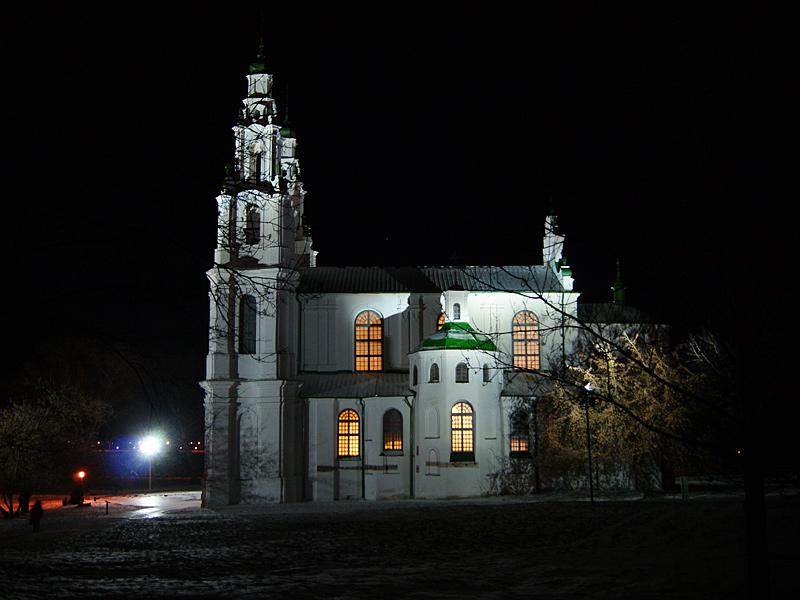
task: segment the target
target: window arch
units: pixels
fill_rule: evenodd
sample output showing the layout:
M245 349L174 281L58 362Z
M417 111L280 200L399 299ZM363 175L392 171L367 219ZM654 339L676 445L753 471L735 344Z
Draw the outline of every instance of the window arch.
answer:
M357 412L351 409L345 409L339 413L338 420L337 453L338 457L343 458L356 457L360 456L359 431L359 416Z
M418 369L416 365L414 365L412 373L412 385L414 386L418 385Z
M440 331L442 328L445 322L445 312L440 312L437 318L436 331Z
M256 353L256 337L257 315L257 307L255 298L250 295L244 295L240 298L239 309L239 353L252 355Z
M250 245L257 244L260 239L260 233L261 217L260 212L253 204L248 204L245 210L245 226L244 230L245 238L245 243Z
M474 460L474 412L470 404L462 401L455 404L451 410L451 461L455 461Z
M354 326L355 348L355 371L381 371L383 366L382 327L382 318L376 311L366 310L356 315Z
M462 362L457 364L455 371L455 379L456 383L469 383L469 369L466 364Z
M512 326L513 364L515 368L528 369L538 369L540 365L539 356L539 323L535 314L530 311L520 311L513 317Z
M530 457L529 444L529 416L527 412L523 410L518 410L511 414L510 433L510 447L511 457Z
M488 364L484 364L482 369L483 373L483 383L490 382L491 378L490 369Z
M383 447L384 451L403 451L403 422L401 413L395 409L389 409L384 413L383 420Z
M251 147L250 154L250 175L252 179L259 183L262 179L262 149L260 145L255 145Z
M461 319L461 308L459 303L455 303L454 305L453 303L453 318L456 322L457 321Z
M437 363L433 363L430 368L429 379L429 383L438 383L440 380L439 367Z

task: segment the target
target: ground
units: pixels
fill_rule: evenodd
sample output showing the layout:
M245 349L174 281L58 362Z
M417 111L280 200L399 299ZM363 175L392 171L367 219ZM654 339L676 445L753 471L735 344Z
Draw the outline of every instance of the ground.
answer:
M309 598L726 598L745 597L744 535L741 497L603 501L592 504L567 497L487 498L453 503L416 501L330 503L228 508L216 511L200 509L198 492L179 493L100 497L88 508L63 507L47 502L41 532L34 534L24 519L0 523L0 596L4 598ZM774 598L797 597L796 572L800 566L800 494L774 494L768 499Z

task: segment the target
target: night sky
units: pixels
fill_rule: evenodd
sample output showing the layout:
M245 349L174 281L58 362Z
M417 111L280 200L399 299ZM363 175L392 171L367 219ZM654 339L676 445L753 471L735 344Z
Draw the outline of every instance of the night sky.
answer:
M551 205L559 216L578 290L590 301L608 301L619 257L629 301L682 332L706 326L728 329L750 322L776 368L785 373L786 353L777 351L795 279L793 225L785 205L798 197L785 186L797 156L796 77L800 67L786 16L701 9L644 12L635 6L577 5L560 11L406 7L354 10L279 5L163 3L160 8L56 2L2 10L4 94L3 150L6 293L11 345L24 358L55 337L101 339L154 365L173 386L171 410L146 410L146 419L182 419L189 430L200 427L202 394L194 383L203 378L207 320L206 271L211 265L215 234L216 203L226 164L232 162L232 126L245 91L243 75L256 53L263 26L268 64L274 69L279 109L287 106L297 133L309 222L321 265L531 264L541 261L542 218ZM117 432L161 391L152 388L146 401L118 412Z

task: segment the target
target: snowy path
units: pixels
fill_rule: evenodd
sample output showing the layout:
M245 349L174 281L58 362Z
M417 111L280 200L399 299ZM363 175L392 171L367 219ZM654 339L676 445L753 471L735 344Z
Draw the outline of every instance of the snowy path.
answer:
M592 506L584 502L469 501L450 504L435 502L350 503L231 508L219 511L200 510L198 494L178 494L114 497L108 517L104 513L104 501L89 510L69 508L47 511L42 532L33 536L25 523L0 523L0 598L353 598L726 598L742 598L744 589L744 539L741 504L738 500L675 502L607 502ZM793 577L800 565L797 545L800 502L797 497L770 500L773 571L779 598L793 596Z

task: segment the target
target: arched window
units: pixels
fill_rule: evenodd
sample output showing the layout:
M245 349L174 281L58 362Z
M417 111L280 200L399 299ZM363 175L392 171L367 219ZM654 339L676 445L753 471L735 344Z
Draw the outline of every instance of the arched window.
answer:
M246 216L244 232L246 244L258 244L260 237L260 230L261 220L259 210L253 205L247 205L246 210Z
M401 413L395 409L390 409L385 412L383 418L383 437L384 441L383 446L384 451L402 451L403 447L403 425Z
M529 446L529 434L528 413L523 410L518 410L513 413L511 417L510 430L510 447L511 457L530 457Z
M436 331L440 331L442 328L445 322L445 315L442 311L438 316L437 320Z
M521 311L514 316L512 324L513 363L514 367L524 369L538 369L540 364L539 359L539 325L538 320L535 314L529 311Z
M484 364L482 369L483 371L483 382L490 382L491 378L490 375L490 369L488 364Z
M455 379L456 383L469 383L469 369L465 363L458 363L455 370Z
M438 363L433 363L430 368L430 372L429 381L431 383L438 383L440 379Z
M360 456L359 433L359 416L357 412L351 409L347 409L339 412L338 423L338 434L337 455L341 458L356 457Z
M439 457L438 453L435 449L431 449L428 455L428 459L426 462L426 475L437 476L439 475Z
M471 405L465 402L458 402L452 407L451 414L451 461L461 461L474 460L474 414Z
M251 149L250 162L250 176L257 182L262 181L262 151L259 146L255 146Z
M461 308L459 303L455 303L453 306L453 319L456 321L460 320L461 316Z
M257 316L256 301L254 297L250 295L244 295L240 298L239 309L239 353L252 355L256 353L256 326Z
M418 385L418 369L416 365L413 367L412 376L412 385L414 386Z
M370 310L366 310L358 314L355 320L354 330L355 340L355 371L382 371L382 319L378 313Z

